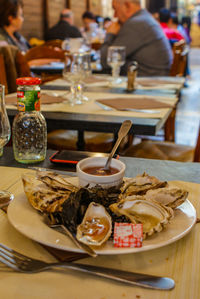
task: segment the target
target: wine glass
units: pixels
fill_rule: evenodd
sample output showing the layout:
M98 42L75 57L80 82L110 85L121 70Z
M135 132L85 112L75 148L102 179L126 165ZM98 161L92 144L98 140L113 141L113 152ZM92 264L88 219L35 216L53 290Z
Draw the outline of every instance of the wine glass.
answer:
M10 125L7 114L6 110L4 97L5 93L5 86L0 84L0 149L2 154L1 155L3 154L3 148L8 142L9 141L11 132ZM1 208L7 205L9 201L13 199L13 195L9 192L5 190L0 190L0 208Z
M108 48L107 61L108 65L111 66L112 70L112 84L117 84L121 83L121 79L119 78L120 70L121 66L125 63L126 53L126 48L122 46L112 46Z
M81 53L76 52L71 54L71 63L70 63L66 61L65 66L63 72L63 76L66 80L70 82L70 88L71 94L69 100L70 105L73 105L71 106L82 104L82 83L84 76L83 58L83 54Z

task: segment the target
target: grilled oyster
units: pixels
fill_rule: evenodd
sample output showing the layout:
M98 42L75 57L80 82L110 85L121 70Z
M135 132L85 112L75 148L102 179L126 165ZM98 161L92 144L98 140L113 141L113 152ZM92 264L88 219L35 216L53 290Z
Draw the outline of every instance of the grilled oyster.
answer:
M78 191L79 188L73 185L67 181L67 179L60 175L54 172L42 171L37 171L36 175L39 180L45 184L50 188L56 191L62 192L69 191L74 192Z
M65 191L65 193L53 190L44 184L39 180L35 177L31 175L27 176L23 175L22 177L22 181L24 186L24 190L28 200L33 207L38 210L42 212L53 213L53 212L57 212L62 210L62 204L63 204L65 200L67 200L71 192L71 190L69 189Z
M99 246L106 242L110 236L112 231L112 220L110 216L107 212L105 208L101 205L94 202L91 202L86 212L82 222L77 228L77 232L76 236L78 240L85 244L90 245Z
M167 225L169 221L173 216L173 210L165 207L154 202L150 202L145 200L145 198L141 199L135 199L133 195L133 198L126 199L119 202L120 203L113 204L109 207L111 211L118 215L125 215L133 224L142 223L143 225L143 237L145 238L151 235L155 232L159 232Z
M145 194L148 190L153 189L165 187L169 184L167 182L163 182L153 176L150 176L144 172L142 175L138 175L134 178L127 179L121 189L121 193L120 198L122 199L132 195L141 195Z
M166 188L161 188L153 190L149 190L145 195L146 200L151 201L156 201L156 202L161 204L172 208L173 209L174 209L183 203L186 199L188 195L188 192L184 190L177 188L168 187Z

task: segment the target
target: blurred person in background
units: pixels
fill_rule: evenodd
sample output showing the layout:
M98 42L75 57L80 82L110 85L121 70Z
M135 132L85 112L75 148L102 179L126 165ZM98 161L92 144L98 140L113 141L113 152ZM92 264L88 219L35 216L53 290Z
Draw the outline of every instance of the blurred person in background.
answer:
M105 30L111 25L112 21L110 17L105 17L104 20L103 26Z
M176 29L171 27L172 22L172 18L170 10L169 10L165 8L161 8L159 12L159 18L160 24L169 41L172 46L173 44L174 43L183 39L184 41L184 36Z
M162 76L169 75L169 72L172 61L172 51L169 43L162 29L158 23L147 10L141 8L140 0L113 0L112 5L115 12L114 17L118 18L118 22L113 22L107 29L105 41L101 48L101 61L104 71L110 69L107 63L107 51L110 46L126 46L126 60L125 64L121 69L121 75L127 75L128 64L135 60L138 62L138 76Z
M178 16L176 14L172 13L171 16L171 18L169 22L169 28L171 28L177 31L183 36L185 40L188 45L190 44L191 40L190 36L189 36L187 31L180 23L178 19Z
M90 25L93 24L97 24L96 22L95 15L91 12L87 11L83 13L82 18L83 25L82 32L86 32L86 33L90 31Z
M181 25L183 26L186 31L188 36L189 36L190 40L192 40L190 35L191 27L191 17L189 16L183 16L182 18Z
M24 20L23 13L23 4L22 0L0 0L0 45L7 45L7 44L16 46L20 51L25 52L30 48L30 46L26 39L18 32L21 28L23 24Z
M45 41L58 39L63 40L67 38L78 38L82 37L81 33L78 28L73 25L73 15L72 11L68 9L64 9L61 13L60 15L60 19L58 23L48 30L45 36Z

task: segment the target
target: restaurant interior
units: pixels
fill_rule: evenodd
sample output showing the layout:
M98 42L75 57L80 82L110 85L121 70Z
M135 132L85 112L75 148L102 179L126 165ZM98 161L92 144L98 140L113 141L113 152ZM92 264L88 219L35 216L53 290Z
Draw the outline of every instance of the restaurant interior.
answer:
M0 205L0 299L53 299L57 298L84 299L161 299L200 299L200 259L199 255L200 233L200 73L200 0L0 0Z

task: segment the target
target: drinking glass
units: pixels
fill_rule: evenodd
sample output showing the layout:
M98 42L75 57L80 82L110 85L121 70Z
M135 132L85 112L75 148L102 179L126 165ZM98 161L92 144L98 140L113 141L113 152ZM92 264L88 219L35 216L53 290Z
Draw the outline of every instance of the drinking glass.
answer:
M69 98L69 102L72 106L82 104L82 83L84 76L83 56L83 54L81 53L72 53L71 56L71 63L67 62L66 61L65 66L63 72L63 76L66 80L70 82L70 88L71 94Z
M11 132L10 125L7 114L5 104L4 98L5 92L5 86L0 84L0 148L1 156L3 153L3 148L8 142L9 141ZM11 194L8 191L4 190L0 190L0 208L4 206L6 201L7 201L11 198Z
M121 81L119 77L120 71L121 66L125 63L126 53L126 48L122 46L112 46L108 48L107 61L108 65L111 66L112 70L112 83L117 84L121 83Z
M81 54L82 58L82 63L83 67L84 77L80 86L80 92L81 100L84 101L89 101L88 97L83 94L83 92L84 88L87 83L87 79L92 75L91 62L91 52L89 51Z

